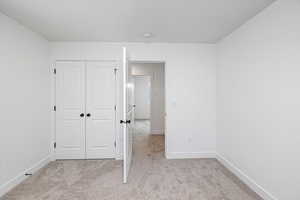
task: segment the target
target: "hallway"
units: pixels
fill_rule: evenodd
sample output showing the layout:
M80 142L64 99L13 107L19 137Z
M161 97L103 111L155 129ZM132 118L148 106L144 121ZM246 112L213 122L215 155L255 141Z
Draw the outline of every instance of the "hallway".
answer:
M164 135L152 135L150 132L150 121L148 120L135 120L135 129L133 141L133 165L137 165L137 166L146 164L144 163L150 160L149 159L149 158L154 159L154 158L159 160L164 159L165 159L165 147L164 149L165 144Z
M1 199L6 200L114 200L202 200L262 200L260 198L214 159L201 159L167 160L164 156L164 135L149 135L149 122L145 121L137 121L134 137L134 148L133 161L128 184L122 184L122 162L113 160L68 160L52 162L18 186Z

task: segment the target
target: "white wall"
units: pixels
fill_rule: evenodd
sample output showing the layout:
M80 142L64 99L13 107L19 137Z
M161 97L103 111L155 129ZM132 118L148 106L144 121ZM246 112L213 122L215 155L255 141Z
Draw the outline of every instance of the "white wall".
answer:
M27 29L0 13L0 64L1 68L0 83L1 90L0 107L1 112L0 119L1 128L0 139L0 196L9 189L25 177L24 172L30 173L47 162L50 154L50 141L51 137L50 128L51 110L50 103L50 89L49 56L50 54L48 42L36 34Z
M300 175L299 171L300 165L300 78L300 0L279 0L219 43L218 47L217 88L217 150L219 154L243 174L254 182L250 183L267 199L294 200L300 200Z
M165 82L164 63L135 63L131 65L132 67L132 73L135 75L147 75L151 76L151 134L164 134L165 126Z
M215 98L216 92L215 49L215 45L201 44L156 44L132 43L128 44L112 43L88 42L52 42L52 52L53 60L60 59L121 59L122 53L121 46L127 46L129 50L131 59L137 61L166 61L165 69L166 87L166 110L167 114L166 121L166 149L168 157L199 157L214 156L215 148L215 134L216 103ZM117 146L120 153L120 139Z
M134 95L135 101L134 103L136 107L135 106L135 111L134 116L135 114L135 119L145 119L150 120L151 97L151 76L134 76Z

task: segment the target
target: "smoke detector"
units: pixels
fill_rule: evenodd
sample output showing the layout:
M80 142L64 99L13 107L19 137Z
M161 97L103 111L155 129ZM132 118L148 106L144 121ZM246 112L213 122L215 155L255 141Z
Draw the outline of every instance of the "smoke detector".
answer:
M152 38L153 36L154 35L150 32L145 32L143 35L144 38Z

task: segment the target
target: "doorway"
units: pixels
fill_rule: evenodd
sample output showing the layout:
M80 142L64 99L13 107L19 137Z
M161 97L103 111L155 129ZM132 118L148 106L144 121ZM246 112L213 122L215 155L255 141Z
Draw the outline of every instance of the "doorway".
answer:
M133 141L133 162L138 163L148 157L157 156L164 157L165 153L165 82L165 64L162 62L131 62L130 63L131 74L134 80L135 117Z
M152 163L153 159L165 160L165 144L167 143L165 139L165 119L166 115L165 106L165 62L143 62L130 60L130 57L126 47L123 47L122 66L122 102L123 106L122 119L120 122L122 124L123 140L123 182L128 183L130 169L141 172L145 169ZM135 83L134 76L150 76L151 95L150 95L150 118L148 128L141 131L138 130L135 121L135 112L136 108L135 101ZM143 124L147 126L147 122ZM147 103L142 104L147 106ZM135 173L131 175L137 175Z

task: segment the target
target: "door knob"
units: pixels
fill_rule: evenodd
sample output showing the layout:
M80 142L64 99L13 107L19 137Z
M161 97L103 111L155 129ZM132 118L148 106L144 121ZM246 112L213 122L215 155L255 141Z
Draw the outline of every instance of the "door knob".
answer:
M87 117L90 117L92 115L89 113L87 113Z
M121 124L125 123L126 124L130 124L131 122L131 120L125 120L127 121L121 120L120 121Z
M84 117L84 113L82 113L81 112L80 117Z

